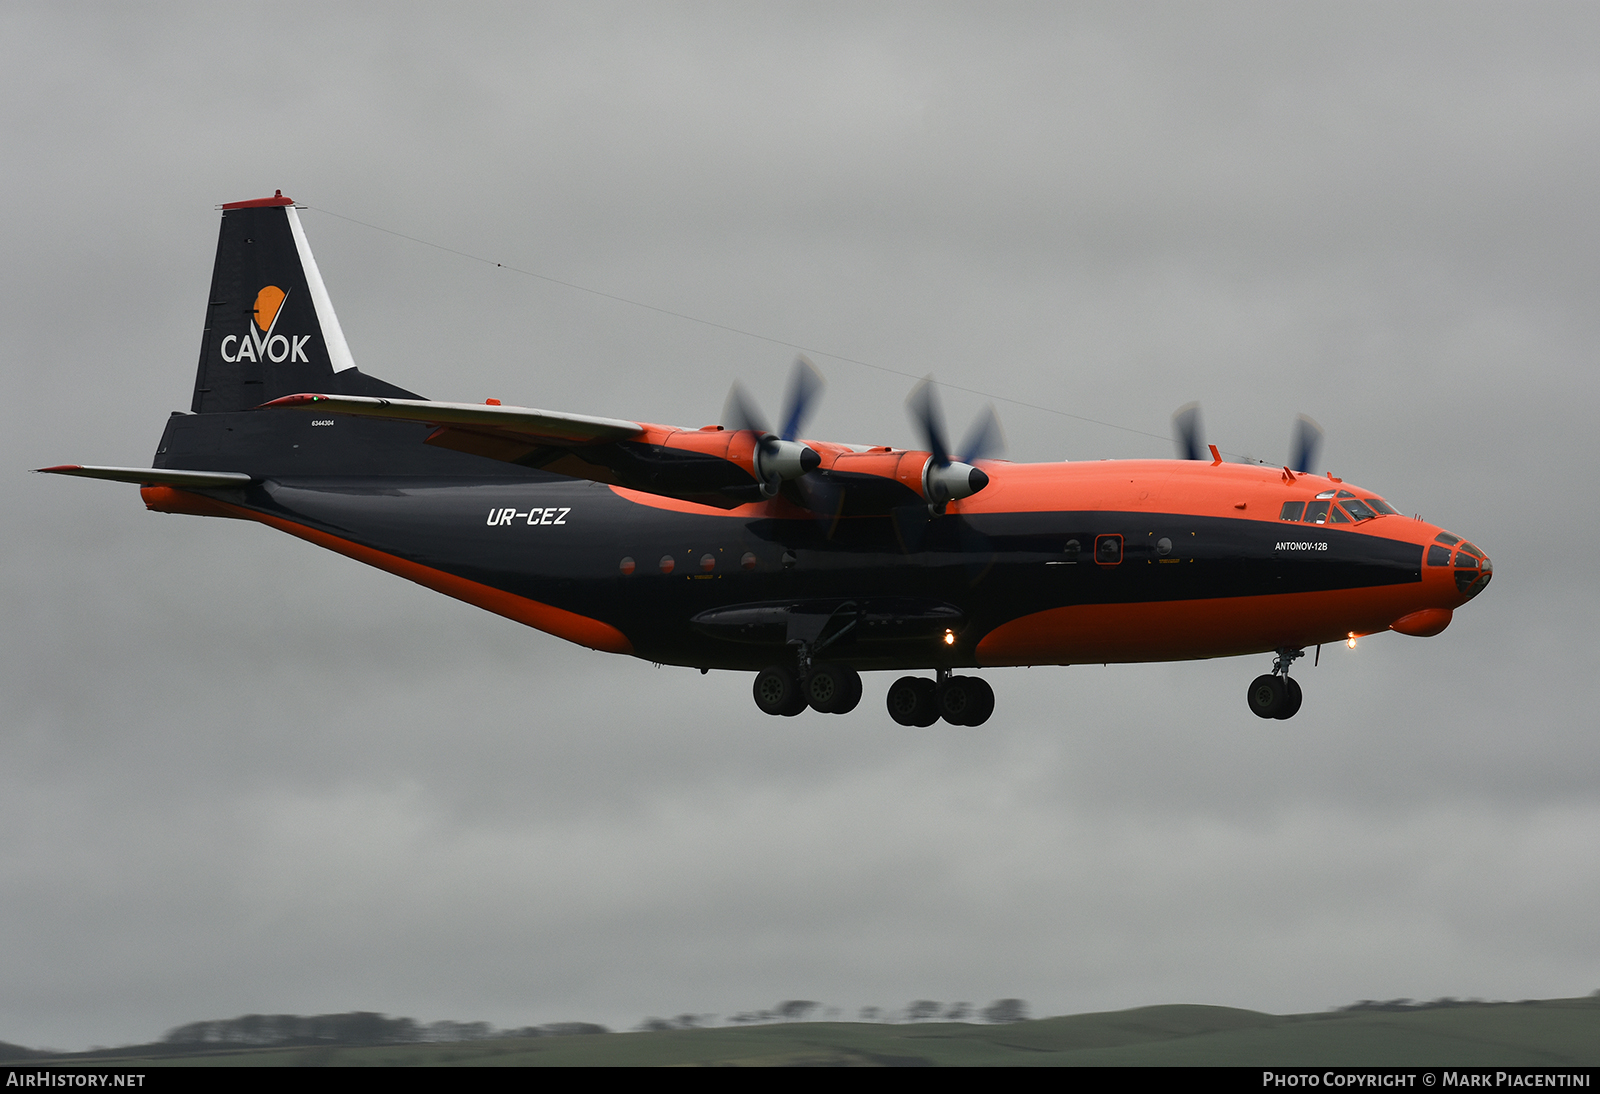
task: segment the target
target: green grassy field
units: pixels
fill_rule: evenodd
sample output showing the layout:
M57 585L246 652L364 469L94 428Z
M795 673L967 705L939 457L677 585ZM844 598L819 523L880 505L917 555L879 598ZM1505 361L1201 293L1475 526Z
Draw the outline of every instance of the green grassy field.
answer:
M1051 1018L998 1026L942 1023L904 1024L801 1022L739 1027L350 1048L280 1048L202 1053L163 1052L161 1046L61 1058L48 1062L124 1066L304 1066L309 1065L528 1066L1045 1065L1243 1065L1571 1066L1600 1064L1600 997L1391 1011L1343 1011L1281 1016L1223 1007L1175 1005Z

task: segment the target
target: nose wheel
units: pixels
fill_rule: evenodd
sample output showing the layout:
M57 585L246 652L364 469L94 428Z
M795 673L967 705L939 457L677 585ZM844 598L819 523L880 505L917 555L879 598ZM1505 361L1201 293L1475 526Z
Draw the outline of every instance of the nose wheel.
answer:
M1251 712L1263 719L1287 720L1295 715L1300 708L1303 696L1299 684L1288 675L1290 665L1296 659L1304 655L1304 650L1280 649L1271 673L1258 676L1250 685L1246 698Z

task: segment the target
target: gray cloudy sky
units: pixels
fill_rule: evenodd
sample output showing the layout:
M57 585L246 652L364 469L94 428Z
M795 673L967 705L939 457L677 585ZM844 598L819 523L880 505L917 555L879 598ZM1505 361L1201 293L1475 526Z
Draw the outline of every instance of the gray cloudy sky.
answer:
M0 396L10 411L0 478L0 1040L71 1047L146 1039L202 1016L363 1009L510 1024L752 1009L797 996L845 1007L1022 995L1044 1014L1187 1000L1290 1012L1384 996L1569 996L1600 988L1600 759L1595 508L1580 480L1594 462L1600 274L1600 8L1591 4L1201 5L11 5L0 6L0 175L10 208L0 253ZM302 215L358 364L432 398L505 401L689 425L714 421L736 376L774 406L792 350L542 282L366 229L332 213L752 332L1051 409L999 404L1014 459L1165 456L1171 410L1203 399L1208 437L1228 451L1281 460L1297 411L1325 425L1329 468L1479 542L1496 561L1495 585L1434 640L1378 635L1300 671L1308 701L1290 724L1251 718L1243 691L1270 659L992 672L999 712L982 730L893 726L876 676L852 717L762 718L744 676L667 669L584 651L254 525L144 513L134 488L25 475L45 463L148 461L168 410L187 407L216 235L216 204L281 189L312 208ZM907 444L906 378L815 354L831 385L810 432L834 440ZM946 410L960 424L984 401L951 391Z

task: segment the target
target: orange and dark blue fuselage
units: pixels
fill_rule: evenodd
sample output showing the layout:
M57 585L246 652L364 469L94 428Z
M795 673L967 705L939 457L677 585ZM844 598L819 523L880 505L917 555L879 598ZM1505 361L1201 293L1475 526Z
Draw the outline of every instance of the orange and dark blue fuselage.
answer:
M471 479L456 465L381 476L296 476L287 468L261 485L211 496L217 512L257 519L573 641L666 664L756 671L783 653L794 613L826 615L847 602L868 615L829 654L859 670L1155 661L1229 656L1330 643L1387 629L1434 633L1489 580L1490 560L1433 525L1389 512L1374 492L1320 477L1255 466L1172 461L989 465L989 487L932 515L915 497L881 515L828 516L801 509L783 497L726 509L536 472ZM262 415L283 431L274 447L314 461L319 445L336 448L334 433L391 434L416 427L345 419L316 431L300 416ZM162 511L195 511L198 494L148 486L146 503ZM827 468L852 462L855 453L814 442ZM173 418L162 447L181 451L186 418ZM920 465L928 454L885 451L882 456Z
M753 424L695 430L504 405L432 402L356 369L291 200L281 196L225 206L190 411L171 415L150 468L59 466L46 471L139 483L151 510L254 520L573 642L666 664L757 672L755 700L766 713L847 712L860 700L862 670L934 670L934 679L903 677L888 692L889 713L904 724L980 724L993 708L992 688L957 671L988 667L1176 660L1274 652L1274 672L1251 684L1251 710L1263 717L1292 717L1301 699L1288 667L1306 648L1390 629L1416 636L1436 635L1490 579L1491 561L1472 543L1395 511L1379 495L1330 477L1213 459L969 465L946 451L929 392L919 389L929 449L860 448L798 439L804 399L797 397L780 437ZM807 361L792 390L813 393L820 383Z

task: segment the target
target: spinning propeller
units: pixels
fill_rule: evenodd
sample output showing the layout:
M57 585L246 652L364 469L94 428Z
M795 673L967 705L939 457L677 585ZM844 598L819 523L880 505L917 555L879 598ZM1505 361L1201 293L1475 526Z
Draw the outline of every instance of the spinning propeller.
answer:
M730 429L756 433L757 441L752 463L764 497L775 497L784 481L796 479L819 466L821 458L816 451L795 440L824 385L822 377L807 357L799 354L795 361L785 399L782 431L775 435L770 431L759 408L737 381L731 387L723 412L723 424Z
M1178 458L1186 460L1206 459L1202 453L1200 407L1199 402L1191 402L1180 408L1172 416L1173 439ZM1292 437L1290 468L1298 473L1310 473L1314 468L1324 435L1322 428L1309 416L1302 414L1297 416Z
M924 494L931 506L939 510L949 501L967 497L983 489L990 482L987 474L973 464L978 460L998 455L1004 448L1003 434L992 405L986 406L975 419L962 443L959 456L953 459L947 442L943 416L932 377L920 382L907 399L907 408L915 424L920 427L931 454L923 472Z
M1297 472L1306 473L1313 470L1324 435L1322 428L1309 416L1302 414L1297 416L1293 437L1291 469Z
M1192 402L1180 408L1172 415L1173 436L1178 458L1185 460L1199 460L1205 458L1201 451L1201 436L1200 403Z

